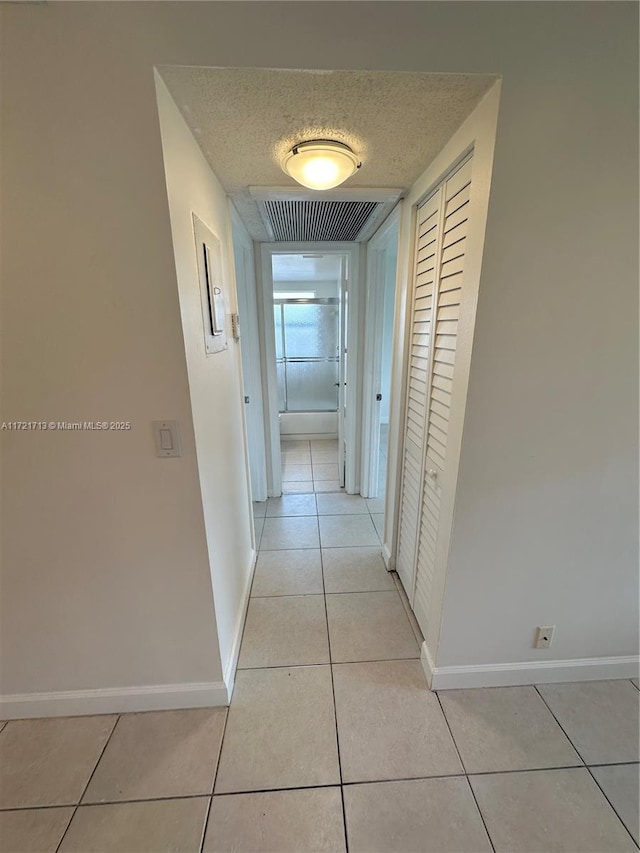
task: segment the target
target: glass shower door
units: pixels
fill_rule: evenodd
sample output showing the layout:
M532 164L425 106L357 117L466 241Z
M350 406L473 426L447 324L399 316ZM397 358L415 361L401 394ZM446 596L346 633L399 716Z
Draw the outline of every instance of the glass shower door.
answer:
M276 356L280 412L299 412L338 411L339 355L339 299L295 300L279 300L274 303L274 320L276 340Z

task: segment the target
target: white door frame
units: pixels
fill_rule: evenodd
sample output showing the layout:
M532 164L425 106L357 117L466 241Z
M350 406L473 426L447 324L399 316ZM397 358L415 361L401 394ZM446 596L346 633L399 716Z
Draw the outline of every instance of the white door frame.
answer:
M349 307L347 336L349 352L346 382L349 390L349 410L344 427L347 450L345 470L345 490L349 493L357 493L359 489L360 459L360 438L358 430L360 399L358 378L361 360L359 351L360 293L359 281L360 273L360 244L351 242L276 242L260 244L260 286L261 354L265 380L263 390L265 432L267 447L267 488L269 496L280 496L282 492L280 439L273 309L273 285L271 259L274 254L318 253L344 255L348 257L348 279L345 284L349 292Z
M399 237L400 207L397 205L366 246L367 253L365 295L366 302L364 331L362 455L361 466L361 494L365 497L376 497L377 493L379 464L380 402L377 397L381 390L383 329L386 281L385 276L386 253L393 247L397 249Z
M341 266L340 279L341 284L339 298L339 342L338 399L338 456L337 460L338 468L338 478L340 487L344 488L345 484L346 464L346 455L345 451L346 439L345 429L346 419L346 403L347 399L346 388L347 375L344 353L344 341L348 339L346 320L348 316L349 295L347 287L348 282L347 257L342 257L340 262Z
M237 298L239 316L243 387L243 396L249 400L245 407L252 501L263 501L267 499L267 479L261 368L260 363L258 298L255 270L255 259L254 244L234 206L230 204ZM238 263L237 254L241 254L241 263Z

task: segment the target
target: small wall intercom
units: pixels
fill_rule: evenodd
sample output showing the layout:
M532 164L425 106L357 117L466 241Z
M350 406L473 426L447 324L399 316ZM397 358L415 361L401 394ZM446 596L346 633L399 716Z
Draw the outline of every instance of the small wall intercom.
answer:
M208 355L227 349L226 320L226 311L223 287L220 241L194 213L193 218L203 322L205 350Z

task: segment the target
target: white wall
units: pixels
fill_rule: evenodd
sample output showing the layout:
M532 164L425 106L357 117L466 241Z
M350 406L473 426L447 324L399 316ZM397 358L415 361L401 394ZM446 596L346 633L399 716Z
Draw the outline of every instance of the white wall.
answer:
M73 33L49 28L50 16L28 15L3 28L3 58L2 324L3 416L10 420L80 421L96 419L131 421L130 432L2 432L3 466L1 669L3 702L0 715L100 711L180 704L188 687L193 703L219 701L224 694L172 250L151 66L136 76L130 58L118 63L104 45L98 21L83 29L89 53L79 62ZM176 459L156 458L151 420L176 417L180 423L185 455ZM19 69L26 42L39 56L27 77Z
M206 161L162 80L156 75L158 103L177 279L192 407L198 465L221 657L226 679L231 680L229 669L237 656L253 559L249 476L246 456L241 357L239 343L232 338L228 322L228 349L211 355L205 353L200 291L193 228L192 211L200 218L220 241L222 260L222 285L227 315L237 311L229 204L226 195Z
M576 7L574 34L568 32L571 11L567 6L550 15L549 31L559 28L548 42L544 65L532 68L528 86L518 87L518 73L505 74L472 361L448 573L436 663L440 667L602 659L601 677L637 673L637 658L618 670L617 657L638 655L638 289L637 132L637 45L631 47L625 29L638 14L622 4L594 5L589 17L586 5ZM538 625L556 625L552 648L541 652L532 647ZM582 669L567 666L563 676L589 677L589 664ZM588 67L595 52L606 60L607 72ZM534 27L538 20L529 10L524 14Z
M530 655L531 628L541 622L558 624L552 657L629 654L637 649L637 101L637 6L614 2L499 3L341 2L339 28L321 3L146 3L2 4L2 232L4 417L14 419L123 418L136 424L131 434L3 434L3 689L6 693L218 680L220 676L200 487L197 471L152 70L155 64L223 65L502 73L504 80L449 577L439 654L444 663L505 661ZM154 458L150 420L180 418L186 451L182 460Z

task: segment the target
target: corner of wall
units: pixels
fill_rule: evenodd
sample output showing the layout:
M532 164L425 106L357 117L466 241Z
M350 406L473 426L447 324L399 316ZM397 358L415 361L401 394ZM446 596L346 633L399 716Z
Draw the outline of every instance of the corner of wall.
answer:
M221 662L225 683L230 684L237 657L254 559L251 541L251 508L246 430L242 394L242 368L238 342L230 337L228 348L214 354L206 354L203 341L203 324L192 215L196 214L219 240L222 265L221 283L227 317L236 310L235 272L229 200L193 136L160 75L156 72L158 102L175 262L183 328L199 476Z

